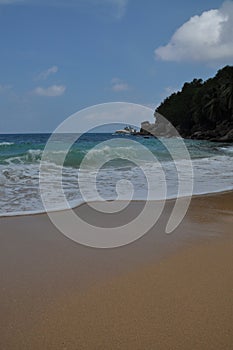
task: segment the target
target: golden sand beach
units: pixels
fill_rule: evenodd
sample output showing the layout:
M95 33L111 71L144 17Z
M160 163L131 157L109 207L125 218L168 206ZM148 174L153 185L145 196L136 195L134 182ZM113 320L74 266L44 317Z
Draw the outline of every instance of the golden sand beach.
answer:
M0 349L10 350L47 349L57 350L136 349L153 349L157 350L170 349L202 349L231 350L233 346L233 217L233 192L194 197L185 219L172 235L164 235L164 226L174 201L169 201L160 220L145 236L133 243L123 247L112 249L97 249L85 247L71 241L54 228L45 214L16 217L0 218ZM132 215L137 211L142 203L133 201L130 208ZM81 213L88 213L87 204L75 209Z

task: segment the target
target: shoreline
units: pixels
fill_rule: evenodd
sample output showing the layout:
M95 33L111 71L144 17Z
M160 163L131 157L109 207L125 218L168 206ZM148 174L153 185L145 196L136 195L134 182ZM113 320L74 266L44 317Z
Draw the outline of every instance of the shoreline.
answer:
M218 194L195 196L183 221L173 234L167 236L163 231L175 200L168 200L160 220L148 233L136 241L126 246L109 249L98 249L82 246L68 239L55 229L46 214L0 218L0 274L1 278L0 303L1 314L0 319L0 347L13 350L36 349L72 350L81 349L94 350L98 348L125 349L183 349L230 349L233 342L233 332L229 325L233 323L233 305L232 301L233 279L232 267L233 259L232 253L233 245L232 227L233 221L233 190ZM142 202L132 202L127 215L136 215ZM91 212L86 204L76 208L80 215L89 216ZM104 216L92 216L92 221L101 223ZM106 225L119 219L115 216L105 220Z
M153 201L173 201L177 199L194 198L206 196L212 196L219 195L227 193L233 193L233 188L228 189L220 190L213 192L207 192L194 194L185 196L177 197L171 197L164 199L150 200ZM38 215L46 215L48 211L24 211L20 212L8 212L1 214L0 213L0 220L2 219L1 218L14 217L24 217ZM69 208L62 209L62 208L51 210L48 212L60 212L70 210L74 210L84 205L87 205L91 203L96 203L96 200L92 200L87 202L84 201L79 203L80 204L75 204ZM147 200L143 199L134 199L133 202L144 202ZM110 202L115 201L110 199L111 200L106 200L106 202ZM125 200L119 200L122 202Z

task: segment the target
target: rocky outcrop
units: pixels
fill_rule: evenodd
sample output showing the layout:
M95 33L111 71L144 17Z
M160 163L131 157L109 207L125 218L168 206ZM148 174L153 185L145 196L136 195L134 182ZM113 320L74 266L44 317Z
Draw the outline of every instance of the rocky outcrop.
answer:
M175 129L171 123L167 122L165 118L157 116L155 123L150 123L149 121L145 121L141 123L141 128L138 134L143 136L147 135L157 137L174 137L181 136L184 138L194 139L201 140L206 140L218 142L233 142L233 122L229 122L225 121L217 124L216 127L211 129L207 127L204 127L200 125L196 125L191 129L189 133L187 131L183 132L178 125Z
M218 137L218 141L227 142L233 142L233 128L229 131L223 136L219 138Z
M150 135L156 137L174 137L179 136L178 131L173 127L171 123L158 113L155 113L155 123L150 123L149 121L145 121L141 123L140 135Z
M222 122L217 124L215 128L209 129L205 128L202 126L197 126L191 130L191 131L190 135L186 135L186 138L197 139L202 140L202 139L211 141L222 142L233 142L233 122L224 121Z

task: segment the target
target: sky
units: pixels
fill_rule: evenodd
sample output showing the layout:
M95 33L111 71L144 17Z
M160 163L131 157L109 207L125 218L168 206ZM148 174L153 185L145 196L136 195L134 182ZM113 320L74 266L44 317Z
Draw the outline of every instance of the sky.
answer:
M204 0L180 0L176 1L158 0L0 0L0 133L52 132L62 121L75 112L97 104L112 102L126 102L140 104L154 109L166 97L182 88L184 82L197 78L206 79L216 74L217 70L228 64L233 65L233 1Z

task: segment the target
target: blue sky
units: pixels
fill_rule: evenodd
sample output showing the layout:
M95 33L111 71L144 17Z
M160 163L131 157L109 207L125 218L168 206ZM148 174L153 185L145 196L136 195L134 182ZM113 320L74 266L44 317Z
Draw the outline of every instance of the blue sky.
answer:
M233 1L226 2L214 0L197 1L137 0L0 0L0 46L1 50L0 79L0 133L31 132L51 132L68 116L83 108L101 103L119 101L135 103L154 107L173 91L180 89L185 81L189 81L196 77L207 78L214 75L218 69L225 65L233 63Z

